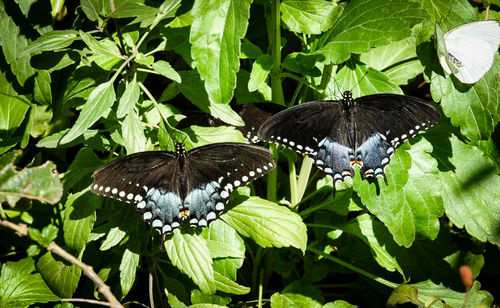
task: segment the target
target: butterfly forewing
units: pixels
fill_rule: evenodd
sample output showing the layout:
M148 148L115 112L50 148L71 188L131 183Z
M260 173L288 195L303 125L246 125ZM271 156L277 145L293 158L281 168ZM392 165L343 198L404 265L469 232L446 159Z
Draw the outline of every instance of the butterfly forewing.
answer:
M283 145L303 154L315 155L318 149L318 143L332 131L332 122L341 109L341 105L330 101L324 101L322 102L311 102L292 107L273 116L262 125L258 133L259 138L265 141L277 143Z

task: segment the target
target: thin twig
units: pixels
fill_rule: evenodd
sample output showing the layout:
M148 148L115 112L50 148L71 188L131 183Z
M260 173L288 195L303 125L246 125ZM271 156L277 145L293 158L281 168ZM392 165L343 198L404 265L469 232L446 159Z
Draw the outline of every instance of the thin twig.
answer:
M110 303L102 301L94 300L90 299L76 298L62 298L61 301L66 302L83 302L97 305L108 306L109 308L110 304Z
M89 277L98 287L98 291L105 297L108 302L110 307L117 308L124 308L112 293L110 289L101 279L95 272L92 267L82 262L66 251L54 242L52 242L45 248L49 251L58 255L67 261L79 267L87 277ZM15 231L18 236L28 236L28 229L27 225L23 224L16 224L9 221L3 220L0 219L0 225L11 229Z

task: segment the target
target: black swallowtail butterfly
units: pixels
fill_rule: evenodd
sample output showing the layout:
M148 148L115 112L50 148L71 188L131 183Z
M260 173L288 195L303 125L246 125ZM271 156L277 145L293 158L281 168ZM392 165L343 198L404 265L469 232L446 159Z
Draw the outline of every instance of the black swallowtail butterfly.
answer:
M283 111L269 118L261 127L258 133L260 139L281 144L303 154L307 154L314 160L315 164L334 180L334 192L336 183L354 175L354 166L359 165L362 177L382 177L386 183L385 170L397 146L415 136L418 132L428 129L439 121L441 115L434 107L422 100L408 96L393 94L379 94L364 96L353 100L351 91L345 91L342 100L330 101L316 101L298 105Z
M268 149L260 146L240 143L220 143L203 146L186 152L183 144L177 144L175 153L164 151L151 151L132 154L115 160L99 168L93 175L94 181L90 188L93 193L117 199L129 203L133 203L142 215L143 219L162 234L167 234L180 227L184 220L188 220L191 225L203 227L214 221L224 209L231 192L238 187L246 184L262 176L272 170L275 166Z

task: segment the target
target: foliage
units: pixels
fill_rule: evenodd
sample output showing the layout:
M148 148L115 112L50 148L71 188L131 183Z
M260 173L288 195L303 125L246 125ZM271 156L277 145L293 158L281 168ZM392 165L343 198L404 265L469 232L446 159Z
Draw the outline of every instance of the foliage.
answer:
M158 306L222 306L231 305L285 307L342 307L394 305L410 302L418 306L490 307L497 286L500 233L500 195L498 123L500 119L499 59L498 54L491 70L475 85L464 85L442 72L433 44L434 23L439 22L445 31L474 20L500 18L497 0L486 13L483 6L464 0L352 0L348 1L302 0L265 1L231 0L102 1L92 0L68 1L63 7L56 1L22 1L0 0L0 181L1 219L28 225L30 238L18 239L10 229L0 227L0 307L23 307L55 304L62 298L102 299L97 289L80 268L45 250L53 241L93 268L122 303L155 301ZM397 149L386 171L388 182L361 180L358 171L353 180L339 185L333 197L331 180L316 171L309 159L270 144L278 169L232 194L228 211L208 227L198 231L186 227L163 239L142 221L132 206L88 193L93 170L117 157L144 150L173 150L176 141L183 141L189 149L214 142L243 142L243 135L233 127L245 123L233 107L243 104L267 101L266 105L292 106L306 101L337 98L348 88L357 96L379 93L404 93L432 100L443 114L439 124ZM179 121L199 110L223 122L224 126L175 128ZM463 287L457 269L465 263L472 271L475 282Z

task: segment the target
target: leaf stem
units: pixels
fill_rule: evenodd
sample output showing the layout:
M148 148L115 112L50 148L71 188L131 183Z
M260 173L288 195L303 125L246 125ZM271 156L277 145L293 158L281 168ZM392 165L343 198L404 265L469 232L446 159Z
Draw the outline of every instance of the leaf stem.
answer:
M297 182L297 192L296 196L297 196L296 202L291 204L295 207L301 200L304 195L306 189L310 174L312 168L313 160L307 156L305 156L302 163L301 168Z
M372 274L357 267L349 263L330 255L323 252L315 248L309 247L306 249L314 253L334 262L349 269L366 277L373 280L378 282L388 287L395 289L399 285L385 279Z
M290 203L291 201L291 208L294 208L298 201L297 196L298 198L297 189L297 180L295 163L293 161L289 160L288 161L289 173L290 192L291 198Z

